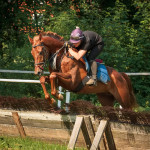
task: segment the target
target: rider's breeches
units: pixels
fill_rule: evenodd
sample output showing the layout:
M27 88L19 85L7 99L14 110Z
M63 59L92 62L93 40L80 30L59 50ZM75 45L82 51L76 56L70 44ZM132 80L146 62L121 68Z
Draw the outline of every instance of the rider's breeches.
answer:
M93 79L96 79L97 77L97 62L95 61L93 61L90 63L92 75Z
M104 44L102 41L101 43L94 47L86 56L86 57L88 61L89 62L95 60L96 58L101 52L104 46Z
M104 46L104 45L103 41L102 43L94 47L90 52L87 57L88 62L90 63L92 75L93 79L96 79L97 73L97 62L93 60L97 59L96 58L101 52Z

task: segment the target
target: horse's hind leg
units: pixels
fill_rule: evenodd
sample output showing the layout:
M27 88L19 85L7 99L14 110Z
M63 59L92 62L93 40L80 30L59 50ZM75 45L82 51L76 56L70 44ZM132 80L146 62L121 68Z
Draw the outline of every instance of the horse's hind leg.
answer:
M97 95L97 96L102 106L109 106L113 107L115 99L114 99L113 95L112 95L108 93L100 93L98 94Z
M111 76L111 77L113 81L113 88L111 88L110 92L120 104L123 108L130 109L132 108L130 93L129 89L128 84L125 79L120 73L114 72L113 73Z
M125 79L127 83L129 88L130 98L131 107L137 107L138 106L136 100L133 90L130 78L129 79L128 75L122 72L121 74L122 74Z

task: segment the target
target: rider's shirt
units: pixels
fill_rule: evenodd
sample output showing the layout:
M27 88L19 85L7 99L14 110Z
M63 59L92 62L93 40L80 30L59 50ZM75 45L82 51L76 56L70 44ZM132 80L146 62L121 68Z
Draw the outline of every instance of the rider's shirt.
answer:
M79 47L76 48L79 50L81 50L79 49L90 51L91 50L97 45L102 43L102 37L95 32L91 31L84 31L83 33L84 37Z

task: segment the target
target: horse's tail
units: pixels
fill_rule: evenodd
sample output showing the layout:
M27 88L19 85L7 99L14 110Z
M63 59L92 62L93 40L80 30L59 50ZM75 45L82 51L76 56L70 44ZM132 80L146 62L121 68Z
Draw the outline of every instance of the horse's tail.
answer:
M129 79L128 75L123 72L121 73L123 77L124 77L127 82L129 90L130 95L130 99L131 105L132 108L137 107L137 104L136 99L134 94L133 89L130 78Z

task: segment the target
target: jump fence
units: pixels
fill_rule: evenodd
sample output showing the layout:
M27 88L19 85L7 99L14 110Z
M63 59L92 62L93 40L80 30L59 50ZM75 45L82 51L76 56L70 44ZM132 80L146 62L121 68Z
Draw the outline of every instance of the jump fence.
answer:
M24 83L40 83L40 81L38 80L30 80L16 79L4 79L0 78L0 82L9 82ZM0 69L0 73L16 73L20 74L18 73L25 74L34 74L34 71L28 71L14 70L6 70ZM141 73L126 73L127 75L132 76L149 76L150 74L149 72L143 72ZM66 103L69 103L70 101L70 93L68 90L66 93ZM61 101L58 101L58 107L61 107ZM62 93L62 87L59 87L59 92ZM44 72L44 74L49 74L49 72Z

